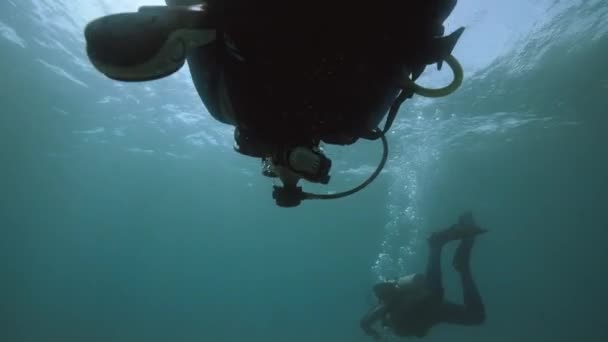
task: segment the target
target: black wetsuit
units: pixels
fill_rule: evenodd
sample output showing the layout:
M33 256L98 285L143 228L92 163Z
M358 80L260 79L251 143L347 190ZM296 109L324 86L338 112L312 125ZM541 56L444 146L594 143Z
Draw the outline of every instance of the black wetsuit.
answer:
M441 259L442 244L433 245L431 244L426 273L427 285L432 294L412 308L405 308L399 305L399 296L392 283L379 283L373 288L381 303L367 314L361 321L361 326L370 336L376 333L370 328L374 322L381 320L383 325L391 328L397 336L415 336L422 337L426 335L431 327L440 323L447 323L463 325L481 325L485 319L485 310L482 300L472 276L469 263L470 255L474 242L473 237L461 241L456 254L462 263L458 270L460 274L463 291L463 304L455 304L444 299L444 292L442 284Z

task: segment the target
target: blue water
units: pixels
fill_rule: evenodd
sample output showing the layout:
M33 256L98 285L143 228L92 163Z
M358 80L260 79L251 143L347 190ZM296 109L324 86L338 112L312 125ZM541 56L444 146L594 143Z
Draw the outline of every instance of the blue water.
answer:
M407 101L389 137L392 156L380 178L357 196L333 202L308 202L295 209L276 208L271 197L272 182L259 176L259 162L232 152L232 129L212 120L198 98L185 69L166 79L144 84L117 83L99 75L86 60L82 30L88 19L160 1L60 0L3 0L0 4L0 147L0 304L0 341L367 341L357 322L374 301L369 288L380 279L421 270L425 265L427 233L451 224L463 210L471 209L489 233L480 238L474 252L473 270L486 304L488 319L482 327L437 326L426 341L606 341L605 311L608 306L608 232L608 141L604 131L608 126L608 3L604 1L461 1L448 23L448 32L463 24L468 28L455 52L466 69L466 81L458 92L445 99ZM330 190L337 191L362 181L380 158L380 145L363 141L350 148L327 147L336 163ZM449 266L452 247L445 252L445 282L449 299L460 299L459 281ZM422 80L426 84L445 81L450 74L429 71Z

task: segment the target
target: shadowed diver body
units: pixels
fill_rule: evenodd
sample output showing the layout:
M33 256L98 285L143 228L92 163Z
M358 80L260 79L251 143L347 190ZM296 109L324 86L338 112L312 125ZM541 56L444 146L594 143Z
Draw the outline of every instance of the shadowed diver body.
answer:
M410 336L423 337L427 335L432 327L441 323L455 324L468 326L479 325L485 321L485 308L481 297L473 278L470 266L470 259L476 236L486 232L475 224L471 213L466 213L460 217L459 222L444 230L433 234L428 238L429 252L426 273L422 274L418 273L392 281L379 283L374 286L373 290L380 303L363 317L360 323L362 328L366 334L377 339L381 338L380 333L372 327L374 323L379 322L385 327L390 329L397 336L406 337ZM442 283L441 262L441 254L443 246L447 243L456 240L461 240L453 258L453 266L460 275L463 293L463 304L456 304L444 299L444 291Z
M279 206L296 206L305 198L331 199L342 196L309 196L297 184L300 179L323 184L329 183L332 163L319 144L352 145L360 139L374 140L382 139L385 151L379 168L364 185L342 195L349 195L361 189L376 177L386 161L387 147L385 136L402 102L416 94L423 94L414 82L428 65L447 63L454 70L456 86L443 95L455 90L463 75L456 77L459 66L450 55L464 29L459 29L445 37L443 24L456 5L456 0L378 0L365 6L356 5L350 0L310 0L306 1L250 0L167 0L168 6L143 6L138 12L113 14L91 21L85 30L88 57L98 70L111 79L129 82L150 81L171 75L187 62L194 85L209 113L219 122L234 126L235 151L262 160L264 175L282 179L283 187L275 187L274 197ZM386 117L384 130L378 127Z

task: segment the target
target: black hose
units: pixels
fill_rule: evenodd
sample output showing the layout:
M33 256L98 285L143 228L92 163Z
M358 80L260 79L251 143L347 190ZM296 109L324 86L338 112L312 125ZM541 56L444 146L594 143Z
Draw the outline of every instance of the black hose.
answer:
M373 182L381 172L385 165L388 158L388 143L384 133L380 131L380 136L383 146L383 153L381 161L376 169L369 178L365 180L362 184L350 190L334 194L323 194L303 193L305 199L324 199L324 200L341 198L349 196L363 189Z

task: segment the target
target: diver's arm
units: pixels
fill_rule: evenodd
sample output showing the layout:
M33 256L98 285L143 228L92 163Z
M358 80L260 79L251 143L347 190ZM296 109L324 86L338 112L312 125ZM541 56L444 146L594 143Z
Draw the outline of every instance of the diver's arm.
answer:
M388 310L387 310L386 306L381 304L374 308L363 317L360 323L361 327L367 335L374 337L376 339L380 339L381 337L379 333L375 330L374 330L372 326L375 322L379 320L385 316Z

